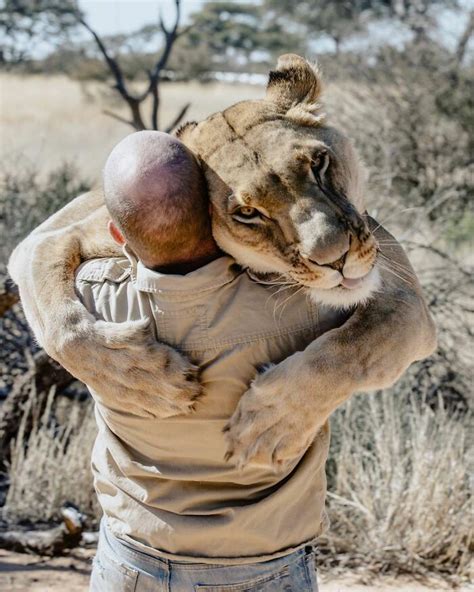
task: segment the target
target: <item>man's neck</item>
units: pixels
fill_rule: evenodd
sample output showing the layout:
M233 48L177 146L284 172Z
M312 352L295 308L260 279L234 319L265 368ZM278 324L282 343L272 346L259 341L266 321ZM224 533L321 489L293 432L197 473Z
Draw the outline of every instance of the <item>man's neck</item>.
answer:
M204 266L222 256L224 255L221 250L216 250L211 253L186 261L176 262L166 265L161 264L155 265L148 265L144 263L146 267L154 271L165 274L180 275L185 275L194 271Z

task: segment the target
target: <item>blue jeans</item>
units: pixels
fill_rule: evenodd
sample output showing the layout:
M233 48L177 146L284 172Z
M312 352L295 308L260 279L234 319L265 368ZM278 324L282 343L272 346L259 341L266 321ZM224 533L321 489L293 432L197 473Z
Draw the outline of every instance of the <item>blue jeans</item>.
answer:
M280 558L259 563L235 565L225 565L182 562L154 557L135 549L117 538L102 526L97 553L94 563L91 577L90 592L318 592L314 549L307 547Z

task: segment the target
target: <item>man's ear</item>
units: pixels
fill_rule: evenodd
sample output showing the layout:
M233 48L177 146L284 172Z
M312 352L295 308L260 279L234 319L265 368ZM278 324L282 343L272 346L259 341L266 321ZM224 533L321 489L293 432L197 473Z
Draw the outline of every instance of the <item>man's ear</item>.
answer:
M122 246L126 243L126 241L120 230L117 227L111 219L108 223L108 229L110 234L116 243Z

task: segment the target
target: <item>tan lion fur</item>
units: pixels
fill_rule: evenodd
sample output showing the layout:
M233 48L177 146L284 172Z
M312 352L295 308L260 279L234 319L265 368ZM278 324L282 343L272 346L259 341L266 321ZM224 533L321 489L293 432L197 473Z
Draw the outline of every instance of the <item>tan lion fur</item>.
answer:
M333 410L355 392L391 386L412 362L431 354L436 344L435 330L417 280L403 250L386 231L365 215L364 174L352 144L339 132L326 124L319 104L321 82L318 70L298 56L289 55L281 57L276 70L271 73L266 98L260 101L244 101L197 124L183 126L179 136L202 162L213 210L213 233L220 246L241 264L264 274L278 273L307 288L316 300L342 307L355 307L346 324L321 336L305 349L257 376L228 423L229 456L241 465L255 459L277 465L302 453L325 424ZM155 342L143 323L114 324L95 321L80 304L74 293L74 271L82 259L118 254L106 231L107 216L100 192L92 192L78 198L34 231L12 254L9 270L18 285L28 319L44 349L83 381L113 397L120 397L125 405L163 416L189 411L201 389L193 365L165 344ZM256 208L265 215L249 225L235 218L239 207ZM348 278L365 278L356 290L340 288L341 272ZM328 165L318 183L311 166L321 154ZM395 274L377 265L379 251L399 271ZM158 401L152 394L159 381L163 395Z

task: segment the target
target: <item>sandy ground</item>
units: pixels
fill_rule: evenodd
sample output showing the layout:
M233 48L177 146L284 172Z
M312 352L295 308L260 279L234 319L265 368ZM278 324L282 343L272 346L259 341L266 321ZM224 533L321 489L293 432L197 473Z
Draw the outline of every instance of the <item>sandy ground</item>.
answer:
M0 171L15 169L19 162L43 173L53 170L65 161L75 165L82 175L92 182L96 182L109 152L118 141L131 132L132 128L104 114L105 109L127 117L127 111L107 86L92 82L80 83L63 76L22 76L3 73L0 77L0 126L2 138L0 142ZM185 120L199 120L240 100L263 97L264 87L253 85L214 83L205 84L190 82L162 84L160 119L162 128L174 119L179 109L186 103L192 103ZM143 112L147 121L150 110L149 105L145 105Z
M88 582L94 550L77 549L71 556L51 559L42 559L37 557L0 550L0 591L5 592L87 592ZM348 574L343 577L332 578L324 573L320 579L320 592L427 592L433 590L448 591L454 588L443 586L438 582L422 584L415 583L405 579L384 578L373 581L369 584L364 584L356 574ZM474 591L474 587L466 586L455 590L462 592Z

